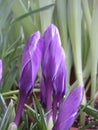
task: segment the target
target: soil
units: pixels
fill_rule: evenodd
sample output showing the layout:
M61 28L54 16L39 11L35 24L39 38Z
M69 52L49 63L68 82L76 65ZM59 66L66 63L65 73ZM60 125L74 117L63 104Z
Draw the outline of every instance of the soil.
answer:
M93 117L87 114L86 113L86 117L85 126L90 124L96 121L98 121L98 119L96 119ZM80 122L80 118L78 116L73 125L74 126L72 127L79 128L75 130L80 130L78 129L82 127L81 126L79 122ZM93 125L89 128L87 129L90 130L98 130L98 123L97 125ZM95 107L98 111L98 100L97 99L95 103ZM76 129L72 129L70 130L74 130Z

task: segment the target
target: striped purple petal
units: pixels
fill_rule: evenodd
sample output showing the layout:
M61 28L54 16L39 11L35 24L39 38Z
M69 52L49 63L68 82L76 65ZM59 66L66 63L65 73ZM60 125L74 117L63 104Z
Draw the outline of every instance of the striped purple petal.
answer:
M32 35L31 36L27 42L26 45L24 49L22 60L22 69L20 78L19 85L20 90L26 93L27 93L34 87L34 83L39 69L41 61L43 46L43 42L42 37L40 33L41 32L37 32Z
M53 129L51 130L69 130L69 129L72 125L74 122L74 121L76 118L78 111L80 105L82 100L84 91L84 87L79 86L73 90L68 96L64 102L62 106L58 115L58 117L56 123L55 122Z
M44 48L44 53L42 63L43 74L46 79L53 80L53 79L55 76L59 67L61 60L62 55L61 50L61 42L59 33L57 27L55 25L51 24L47 29L45 33L44 34L44 45L45 43Z
M59 95L64 96L66 87L66 69L65 56L63 48L62 49L62 57L60 65L57 72L54 80L53 83L54 95Z
M62 58L62 60L58 70L55 78L53 82L53 98L54 96L53 101L53 114L54 122L56 120L56 116L58 108L59 107L60 108L61 103L62 105L62 100L66 90L66 69L65 58L65 54ZM62 53L64 53L63 50L62 48Z

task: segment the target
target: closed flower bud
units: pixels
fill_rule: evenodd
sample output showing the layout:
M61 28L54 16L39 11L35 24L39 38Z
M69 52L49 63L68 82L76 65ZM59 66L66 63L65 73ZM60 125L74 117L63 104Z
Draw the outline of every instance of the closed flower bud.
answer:
M58 30L56 26L52 24L47 28L47 30L45 32L43 37L44 41L44 48L42 62L42 75L43 75L41 83L42 98L43 101L46 105L46 110L48 111L53 107L53 112L54 118L55 118L57 110L57 103L61 103L59 102L63 100L62 99L66 89L65 90L66 76L66 71L65 56L64 51L61 45L60 35ZM49 114L48 117L49 119ZM52 105L53 103L53 106Z
M28 94L33 87L34 87L34 83L36 79L37 74L40 66L42 54L43 48L43 42L42 37L40 33L41 32L37 32L32 35L31 36L27 42L25 47L24 50L22 58L22 67L21 74L19 82L19 87L21 92L22 90L22 93Z
M25 101L27 97L31 91L34 87L34 85L38 71L39 70L42 56L43 46L43 42L42 37L40 33L41 32L37 32L32 35L31 36L27 42L24 48L24 50L22 58L22 67L21 74L19 82L20 96L19 105L18 103L18 108L14 122L15 122L18 127L18 123L19 125L21 115Z

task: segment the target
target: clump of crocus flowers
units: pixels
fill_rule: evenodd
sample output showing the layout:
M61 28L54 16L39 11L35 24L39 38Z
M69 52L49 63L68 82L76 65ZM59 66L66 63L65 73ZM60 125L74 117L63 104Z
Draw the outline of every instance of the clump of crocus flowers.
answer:
M64 96L66 91L66 65L65 54L61 44L61 41L58 29L55 25L51 24L47 29L43 35L39 32L34 33L29 39L26 44L24 50L22 58L22 68L19 82L20 96L18 107L18 108L14 122L10 127L12 127L16 129L19 124L24 104L29 94L34 87L35 82L38 71L40 67L41 64L42 68L42 77L40 85L42 103L45 104L46 108L46 112L50 112L47 115L47 125L50 124L53 126L46 129L53 130L69 130L69 129L73 123L77 115L78 109L82 100L83 94L83 86L80 86L76 87L64 100Z

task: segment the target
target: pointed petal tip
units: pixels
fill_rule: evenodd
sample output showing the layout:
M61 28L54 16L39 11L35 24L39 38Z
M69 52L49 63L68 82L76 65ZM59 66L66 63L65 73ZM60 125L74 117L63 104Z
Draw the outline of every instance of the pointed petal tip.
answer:
M50 24L44 34L44 38L47 39L47 37L49 41L55 36L57 35L57 38L59 42L58 42L61 46L61 41L59 31L57 27L55 26L57 25L51 24Z
M65 54L63 49L61 45L60 35L56 26L54 25L50 25L47 29L45 33L44 34L44 44L45 42L44 47L44 53L42 61L42 67L44 71L44 75L50 74L49 75L51 76L48 76L54 78L55 73L56 74L60 64L62 57L65 59ZM46 68L50 68L51 69L46 69Z
M59 32L57 26L53 24L50 24L47 29L46 31L50 30L49 31L53 34L54 37L54 34L59 34Z
M36 31L35 33L31 34L31 37L30 35L29 39L36 36L39 40L42 35L40 32L41 31Z

